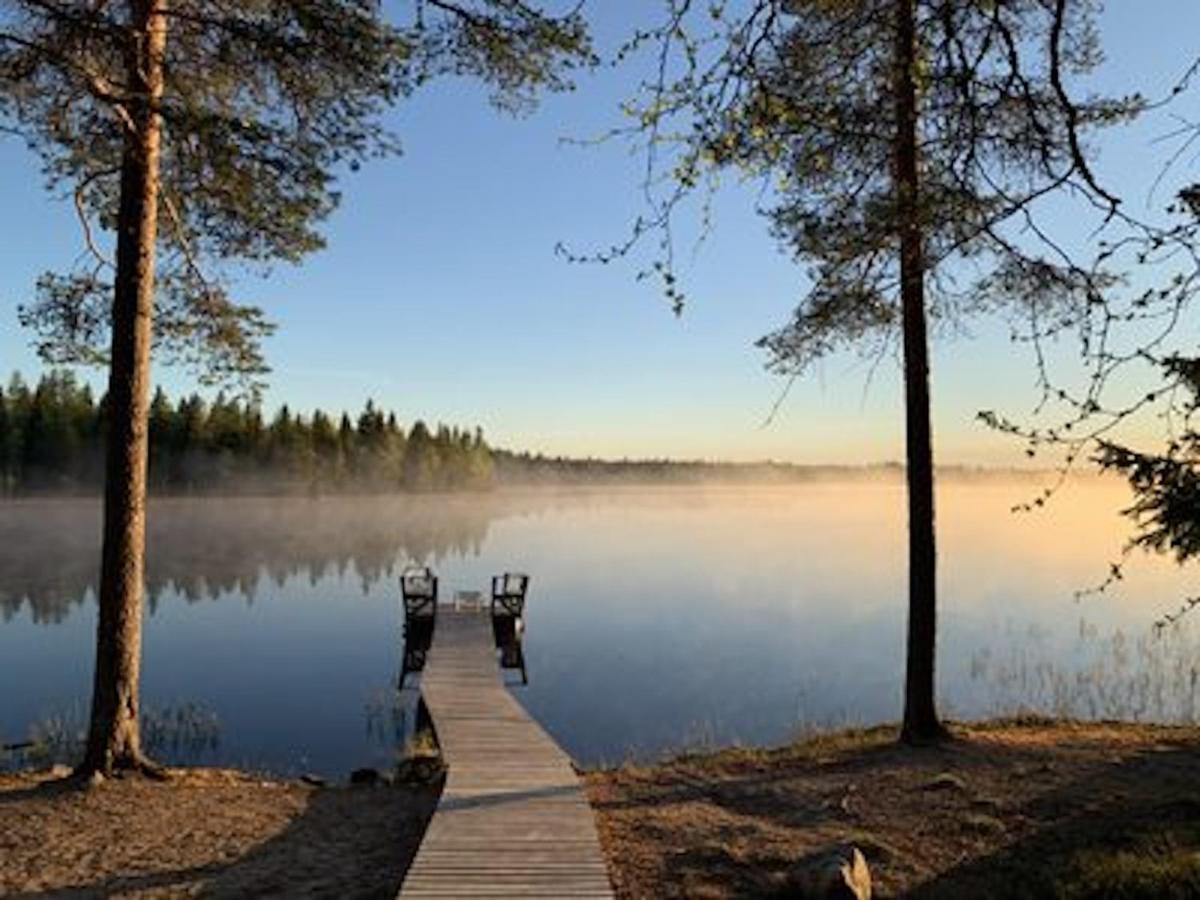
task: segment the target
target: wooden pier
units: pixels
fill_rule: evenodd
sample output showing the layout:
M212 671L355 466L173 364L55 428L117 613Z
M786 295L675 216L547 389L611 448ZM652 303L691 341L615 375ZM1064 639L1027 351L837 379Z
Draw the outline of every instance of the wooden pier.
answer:
M593 813L568 756L511 695L501 681L489 613L439 609L433 640L421 679L421 689L448 771L443 794L400 892L400 898L503 897L613 898L613 893L598 840Z

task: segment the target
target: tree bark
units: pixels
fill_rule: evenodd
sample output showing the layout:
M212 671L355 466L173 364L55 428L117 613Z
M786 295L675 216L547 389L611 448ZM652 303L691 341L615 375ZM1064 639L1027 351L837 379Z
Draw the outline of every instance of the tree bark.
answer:
M911 744L936 740L945 734L936 712L935 693L936 624L936 552L928 346L925 295L924 230L921 218L916 70L917 60L916 20L913 0L896 0L895 102L896 126L894 177L900 250L900 280L905 382L909 571L909 607L904 715L901 740Z
M109 415L105 477L103 541L93 696L87 745L81 773L150 768L141 748L139 725L139 688L143 608L150 359L154 297L161 128L159 109L164 83L163 63L166 44L166 0L130 0L130 41L126 69L132 99L124 104L126 132L121 171L108 395Z

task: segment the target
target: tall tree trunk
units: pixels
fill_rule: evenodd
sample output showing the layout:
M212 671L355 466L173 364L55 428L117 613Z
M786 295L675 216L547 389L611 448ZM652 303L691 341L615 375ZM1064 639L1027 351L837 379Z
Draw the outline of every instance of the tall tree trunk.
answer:
M923 226L921 221L916 70L917 50L914 0L896 0L895 99L896 126L894 173L900 245L901 292L905 382L909 565L909 606L905 700L902 740L913 743L935 740L944 734L935 706L936 606L936 562L928 346L924 282Z
M80 771L110 773L115 769L148 767L141 750L139 726L139 689L144 571L150 358L154 295L161 128L159 106L163 90L163 61L166 43L166 0L129 0L132 42L127 59L127 76L134 99L125 105L127 127L121 173L108 397L109 415L105 477L103 544L93 697L87 746Z

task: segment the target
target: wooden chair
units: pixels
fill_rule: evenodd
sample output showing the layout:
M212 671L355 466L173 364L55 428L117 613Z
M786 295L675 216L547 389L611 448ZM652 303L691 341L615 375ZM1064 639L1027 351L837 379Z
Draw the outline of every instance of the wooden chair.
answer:
M509 572L502 575L492 576L492 612L494 617L498 613L518 617L522 616L530 577L526 574Z
M421 671L424 667L432 641L436 620L438 601L438 577L427 567L411 567L404 570L400 577L401 594L404 611L404 644L401 670L398 687L402 690L408 673Z
M506 573L492 577L491 615L495 645L500 651L500 668L520 671L523 685L529 683L523 650L523 613L530 576L522 573Z

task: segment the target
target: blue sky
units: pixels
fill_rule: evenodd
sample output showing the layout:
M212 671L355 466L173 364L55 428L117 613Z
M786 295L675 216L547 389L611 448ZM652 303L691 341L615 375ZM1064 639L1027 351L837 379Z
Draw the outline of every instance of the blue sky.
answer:
M901 396L896 359L885 359L868 387L869 364L852 355L832 358L794 386L771 425L763 424L784 384L764 371L754 340L783 321L805 288L801 270L780 253L753 209L755 186L730 185L717 197L715 232L682 269L690 304L675 318L654 283L635 281L636 262L570 266L552 252L559 240L585 252L621 240L641 208L638 186L641 160L620 143L580 148L561 139L591 137L618 122L633 72L602 71L583 77L575 94L547 98L533 116L514 120L490 110L479 87L461 80L440 81L389 116L405 145L404 156L371 165L342 182L343 205L325 229L329 247L301 265L237 278L240 296L263 304L280 328L266 347L272 367L267 407L358 409L369 396L410 422L416 418L482 425L493 444L573 455L772 458L805 462L898 460L903 454ZM1011 345L1001 322L975 321L971 334L934 345L933 382L937 451L941 461L1005 465L1022 461L1021 447L975 424L976 410L995 407L1022 414L1036 402L1031 358ZM68 268L80 250L79 234L69 203L47 199L35 161L15 139L0 141L0 164L7 201L5 241L0 242L0 372L41 370L15 313L40 271ZM1092 83L1099 89L1160 94L1189 62L1200 27L1200 4L1114 0L1101 20L1108 61ZM1168 149L1151 141L1174 127L1164 112L1102 146L1104 171L1126 184L1144 184ZM629 23L626 4L591 2L600 44L607 48ZM173 393L195 387L186 372L163 369L156 376ZM1173 108L1177 115L1199 114L1200 89Z

